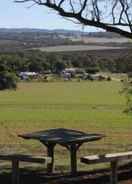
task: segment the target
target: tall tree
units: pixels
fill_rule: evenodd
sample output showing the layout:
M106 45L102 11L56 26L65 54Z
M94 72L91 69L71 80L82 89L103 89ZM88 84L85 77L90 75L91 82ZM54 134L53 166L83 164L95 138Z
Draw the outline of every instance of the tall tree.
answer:
M15 2L27 2L47 7L54 10L59 13L60 16L66 17L73 20L73 19L80 23L84 25L92 26L103 29L110 32L114 32L124 36L132 39L132 0L15 0Z

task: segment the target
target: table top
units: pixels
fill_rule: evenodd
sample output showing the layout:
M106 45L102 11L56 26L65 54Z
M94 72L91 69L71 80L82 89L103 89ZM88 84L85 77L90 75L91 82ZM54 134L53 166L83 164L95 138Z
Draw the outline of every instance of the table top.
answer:
M70 129L58 128L56 129L50 129L37 132L30 133L26 134L20 135L19 136L25 139L35 139L41 141L42 143L49 144L71 144L89 142L98 140L104 137L105 136L101 134L87 133L75 130Z

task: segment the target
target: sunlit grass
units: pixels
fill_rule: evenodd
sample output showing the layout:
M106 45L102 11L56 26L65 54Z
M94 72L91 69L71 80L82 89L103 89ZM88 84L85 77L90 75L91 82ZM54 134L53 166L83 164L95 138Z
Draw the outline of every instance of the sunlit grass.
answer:
M0 91L0 137L1 151L14 150L25 152L41 152L46 151L40 143L36 141L25 141L18 137L17 135L22 133L35 131L52 128L62 127L76 129L88 132L102 133L107 136L102 140L97 142L85 144L81 149L79 155L90 153L105 152L119 150L127 150L132 148L132 116L123 113L125 106L125 97L119 93L123 85L119 82L97 82L63 82L41 83L20 83L16 91ZM56 150L60 156L62 151L65 155L64 149L56 147L58 148Z

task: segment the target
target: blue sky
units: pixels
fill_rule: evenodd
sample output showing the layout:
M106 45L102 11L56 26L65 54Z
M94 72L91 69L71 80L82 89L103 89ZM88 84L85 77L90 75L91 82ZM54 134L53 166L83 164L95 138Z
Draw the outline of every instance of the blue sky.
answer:
M1 0L0 11L0 28L33 28L52 29L67 29L82 30L82 26L77 24L75 24L70 21L68 21L56 14L55 12L48 9L46 7L34 6L30 8L28 3L22 4L23 3L17 4L19 3L14 3L13 0ZM94 31L95 31L95 28L88 28L90 29L85 28L85 30Z

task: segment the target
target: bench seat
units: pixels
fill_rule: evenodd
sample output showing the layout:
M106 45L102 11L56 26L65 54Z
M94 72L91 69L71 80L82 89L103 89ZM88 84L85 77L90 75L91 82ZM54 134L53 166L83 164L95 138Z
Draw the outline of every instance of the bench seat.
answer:
M33 155L17 154L0 154L0 160L11 161L12 165L12 184L19 184L20 180L19 173L19 162L25 162L38 163L47 164L51 163L51 159L50 157L38 156Z
M0 154L0 160L5 160L10 161L17 160L22 162L26 162L39 163L50 163L51 162L51 158L49 157L40 156L32 155L18 154Z
M101 155L95 155L85 156L81 158L81 162L88 164L94 164L106 162L110 162L119 160L130 159L132 158L132 151L129 151L129 152L113 153Z
M117 184L118 182L118 163L123 160L125 160L132 159L132 151L130 151L128 152L112 153L105 154L101 155L95 155L85 156L80 159L82 163L89 164L97 164L101 163L110 162L111 166L111 184Z

